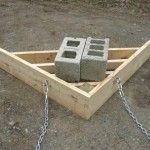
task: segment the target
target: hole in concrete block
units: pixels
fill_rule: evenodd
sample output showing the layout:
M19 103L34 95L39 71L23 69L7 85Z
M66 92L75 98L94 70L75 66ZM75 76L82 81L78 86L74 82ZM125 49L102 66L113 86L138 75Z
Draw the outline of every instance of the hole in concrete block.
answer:
M71 40L67 42L67 46L76 47L78 47L80 43L80 41L71 41Z
M63 55L62 56L62 57L67 58L75 58L76 56L76 52L72 51L64 51Z
M104 46L96 45L90 45L89 49L90 47L90 49L99 50L104 50Z
M88 55L97 56L103 57L104 53L99 51L88 51Z
M104 44L105 42L106 41L98 40L91 40L91 43L94 44Z

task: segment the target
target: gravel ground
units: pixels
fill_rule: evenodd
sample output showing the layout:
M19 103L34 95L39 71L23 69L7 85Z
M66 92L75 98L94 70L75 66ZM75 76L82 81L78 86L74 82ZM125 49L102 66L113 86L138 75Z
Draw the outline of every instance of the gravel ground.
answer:
M72 4L68 3L44 1L14 0L0 0L0 47L10 51L58 49L61 42L65 36L85 37L89 36L96 37L109 37L111 41L110 47L129 47L140 46L150 38L150 18L149 14L135 13L133 10L125 11L121 8L116 9L110 8L101 8L81 3ZM48 131L44 140L42 147L43 150L114 150L150 150L150 142L145 137L137 128L125 110L117 93L116 93L92 116L90 120L84 120L53 101L49 100L49 124ZM38 138L39 128L43 120L43 102L44 96L19 80L2 70L0 70L0 150L30 150L34 149ZM128 97L131 107L145 127L150 130L150 60L148 60L124 86L125 92Z

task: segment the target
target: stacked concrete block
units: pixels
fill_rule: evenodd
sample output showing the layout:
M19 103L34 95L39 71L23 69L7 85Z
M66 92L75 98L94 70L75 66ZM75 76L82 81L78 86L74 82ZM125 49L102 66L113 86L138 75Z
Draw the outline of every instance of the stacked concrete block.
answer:
M86 40L87 39L81 38L77 38L65 37L61 45L59 50L55 59L56 76L66 81L72 82L76 81L80 81L80 65L81 59L85 44Z
M108 51L109 43L109 39L95 39L88 37L86 43L84 50L81 61L81 79L86 80L92 80L97 81L102 80L104 79L106 75L105 74L107 67Z

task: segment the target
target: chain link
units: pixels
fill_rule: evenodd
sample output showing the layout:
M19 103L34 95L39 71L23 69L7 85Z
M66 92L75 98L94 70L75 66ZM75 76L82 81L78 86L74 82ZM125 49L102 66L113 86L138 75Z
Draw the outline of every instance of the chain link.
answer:
M125 107L125 108L133 120L136 124L138 128L142 131L143 135L144 133L149 140L150 138L150 132L145 128L143 126L138 120L137 118L132 111L129 105L128 106L128 102L125 96L122 85L121 80L120 78L116 78L116 81L115 81L117 85L119 92L119 93L121 97L121 99Z
M125 108L133 120L137 125L137 127L141 130L143 134L145 134L148 139L150 139L150 134L143 126L138 120L137 118L131 110L130 106L129 106L124 93L122 85L121 80L120 78L117 78L115 82L116 82L119 92L119 93L121 97L121 99L125 107ZM44 116L44 124L41 128L41 133L38 140L36 147L36 150L40 150L41 146L40 148L42 142L44 138L44 136L46 133L48 125L48 82L46 79L43 85L43 89L45 96L45 101Z
M43 89L45 96L45 101L44 116L44 124L41 128L41 133L38 140L36 147L36 150L40 150L42 148L40 147L43 140L44 136L46 133L48 125L48 82L46 79L43 85Z

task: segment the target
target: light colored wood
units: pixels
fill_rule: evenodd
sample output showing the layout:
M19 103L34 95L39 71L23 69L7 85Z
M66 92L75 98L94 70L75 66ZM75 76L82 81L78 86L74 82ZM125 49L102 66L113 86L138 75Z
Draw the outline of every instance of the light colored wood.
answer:
M84 82L80 81L82 82L69 83L77 87L79 87L85 84L86 83L87 83L94 86L97 85L98 85L99 82L90 82L86 81L88 82Z
M23 81L37 90L43 93L43 90L42 85L45 80L48 80L49 84L49 90L48 95L49 97L70 110L76 113L84 118L88 119L90 116L88 104L89 99L90 95L87 93L62 80L37 67L36 67L16 56L2 49L0 49L0 68L4 69L4 70L13 75L19 79Z
M79 87L86 83L87 83L94 86L98 85L101 81L94 82L92 81L86 81L82 82L83 81L80 82L76 83L78 82L74 83L70 83L73 85L77 87ZM106 76L107 76L113 73L115 71L106 71Z
M43 63L54 62L55 56L56 58L57 50L50 50L48 51L35 51L19 52L15 52L11 53L29 62L34 64L37 63Z
M55 65L49 63L54 61L57 51L46 51L18 52L10 53L0 48L0 68L1 68L23 81L37 90L43 92L42 85L46 78L49 83L49 91L48 96L52 99L74 112L86 119L90 118L94 112L104 104L113 94L117 89L113 83L117 76L122 79L123 83L132 76L139 67L149 58L150 54L150 41L149 41L139 49L135 48L109 48L109 59L108 64L111 64L110 71L112 68L117 69L111 73L102 81L94 84L99 84L88 93L81 90L76 87L72 84L66 82L58 78L53 74L49 74L47 67L52 67ZM55 71L50 71L53 72ZM81 84L83 83L78 83Z
M43 63L54 62L54 60L58 51L56 50L48 50L44 51L34 51L18 52L14 52L12 53L19 57L29 62L34 64L37 63ZM139 48L110 48L109 51L109 56L108 56L110 60L113 59L123 59L128 58Z
M114 73L110 75L106 78L105 78L103 82L98 84L92 91L90 91L91 96L89 104L91 112L91 115L99 109L117 90L117 86L114 83L117 77L121 78L122 83L124 83L139 69L142 65L150 56L150 40L146 43L137 51L126 61L114 71Z
M74 85L74 86L79 87L82 86L83 84L87 83L94 86L98 85L101 81L93 82L93 81L84 81L84 82L83 81L80 81L80 82L74 82L74 83L70 83L70 84ZM106 71L106 77L115 72L114 71ZM53 76L57 76L55 74L52 74ZM68 83L69 83L69 82Z
M54 76L55 76L55 71L54 70L56 69L49 67L50 65L54 67L54 64L52 63L43 63L41 64L33 64L31 65L36 66L50 73ZM69 83L77 87L81 86L85 83L89 83L90 85L94 85L94 86L98 84L100 81L95 82L91 81L86 81L82 82L79 82ZM115 71L106 71L106 77L114 72Z
M128 59L114 59L112 60L108 60L107 72L108 71L112 71L119 67L119 66L123 63Z
M128 59L132 54L136 52L139 48L111 48L109 51L108 59Z
M36 64L33 64L33 66L36 66L52 74L55 74L55 64L53 63L40 63ZM112 60L108 60L108 61L107 71L112 71L116 69L118 67L125 61L127 60L125 59L116 59Z
M53 63L42 63L38 64L34 64L32 65L40 68L52 74L55 74L55 64Z

